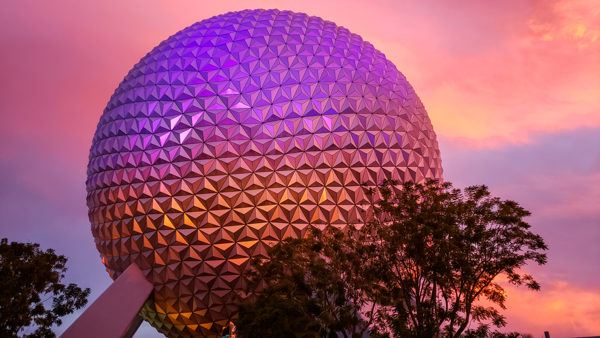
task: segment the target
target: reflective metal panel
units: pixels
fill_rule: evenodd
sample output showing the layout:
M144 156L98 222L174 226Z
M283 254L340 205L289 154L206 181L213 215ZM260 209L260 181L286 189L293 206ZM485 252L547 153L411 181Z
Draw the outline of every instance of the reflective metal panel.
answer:
M386 178L417 181L441 177L442 169L435 134L425 109L409 83L390 61L363 38L326 20L288 11L269 10L250 10L220 15L194 24L164 41L134 66L112 96L98 124L90 154L87 183L89 215L96 244L110 275L115 278L132 262L136 263L155 286L154 301L143 310L144 318L169 336L213 335L235 314L235 303L246 296L243 274L250 256L265 255L268 248L287 236L300 237L311 227L339 226L362 221L367 203L363 185L374 186Z

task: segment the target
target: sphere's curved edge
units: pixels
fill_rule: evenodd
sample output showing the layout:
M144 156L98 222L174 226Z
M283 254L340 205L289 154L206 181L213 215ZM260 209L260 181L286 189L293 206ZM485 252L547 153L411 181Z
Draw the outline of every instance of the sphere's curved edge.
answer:
M308 227L342 226L361 221L367 204L363 184L375 185L387 178L403 181L442 177L441 159L433 127L423 105L403 74L375 47L347 29L311 15L277 10L248 10L218 15L194 24L167 38L135 64L113 93L98 124L91 146L86 183L89 216L96 245L112 278L134 261L154 284L153 299L144 306L143 317L168 336L216 335L236 312L236 302L246 296L244 272L251 256L267 256L268 248L287 236L299 237Z

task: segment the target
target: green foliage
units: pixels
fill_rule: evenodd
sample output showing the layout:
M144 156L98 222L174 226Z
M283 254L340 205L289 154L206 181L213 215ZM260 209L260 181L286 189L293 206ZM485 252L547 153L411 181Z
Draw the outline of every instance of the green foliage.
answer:
M396 335L404 337L432 337L440 335L448 337L460 337L473 321L485 328L487 324L497 327L503 327L507 322L498 309L505 309L506 295L497 278L503 274L513 285L523 285L537 291L540 287L531 275L522 272L521 268L529 261L545 265L547 248L542 238L530 231L530 225L522 219L531 214L513 201L492 197L486 186L474 186L461 190L452 188L452 184L429 181L424 184L405 183L397 190L393 182L386 182L379 190L382 199L374 208L376 217L362 229L353 235L361 243L365 243L367 252L378 258L366 267L365 274L374 277L377 287L370 291L370 296L380 307L378 313L380 329L384 331L390 328ZM490 306L483 306L481 300L485 300Z
M286 291L282 290L280 292L272 290L268 290L268 292L261 294L255 302L250 304L246 303L241 305L239 311L240 320L236 323L240 326L237 331L238 336L243 337L252 337L254 334L262 337L314 337L318 336L320 327L315 317L310 311L310 304L298 304L296 299L291 299L285 296Z
M256 299L242 303L236 324L239 337L326 337L352 337L361 336L368 326L358 313L365 304L365 298L360 289L362 279L353 274L355 270L351 266L357 263L358 259L345 243L348 240L341 231L331 228L323 232L315 231L305 239L288 239L272 249L270 260L259 260L254 263L255 269L248 278L253 282L252 289L262 291Z
M30 337L55 337L50 327L61 324L61 318L86 304L90 289L81 289L75 284L66 285L61 282L67 269L67 258L57 254L51 249L44 251L40 250L38 244L10 242L4 237L0 242L0 337L17 337L18 335ZM26 335L23 331L32 332Z
M501 276L514 285L522 285L534 290L541 288L533 277L521 269L528 263L545 264L547 247L540 236L531 232L529 224L523 219L531 214L516 202L491 196L486 186L474 186L461 190L452 188L451 183L441 183L432 180L422 184L386 182L371 194L378 202L372 204L370 221L359 227L349 225L342 231L331 228L322 231L313 231L304 239L288 239L272 249L270 260L255 261L252 279L259 296L243 304L237 324L241 337L250 337L250 333L265 337L275 337L266 331L256 331L286 316L286 327L293 327L294 318L301 319L311 331L291 330L298 336L317 337L361 335L367 328L373 337L518 337L518 333L502 334L489 328L506 326L506 320L500 311L505 308L506 293L498 281ZM290 306L302 313L283 311L286 306Z

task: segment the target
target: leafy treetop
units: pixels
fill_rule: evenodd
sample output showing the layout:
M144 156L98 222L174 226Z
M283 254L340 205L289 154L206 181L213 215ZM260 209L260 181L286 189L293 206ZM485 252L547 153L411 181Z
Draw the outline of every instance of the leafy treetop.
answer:
M84 306L90 293L90 288L82 289L75 284L63 284L61 280L65 277L67 257L58 255L51 249L44 251L39 248L39 244L10 242L3 237L0 241L0 337L17 337L18 335L30 337L51 337L55 336L51 329L53 325L60 325L62 317Z

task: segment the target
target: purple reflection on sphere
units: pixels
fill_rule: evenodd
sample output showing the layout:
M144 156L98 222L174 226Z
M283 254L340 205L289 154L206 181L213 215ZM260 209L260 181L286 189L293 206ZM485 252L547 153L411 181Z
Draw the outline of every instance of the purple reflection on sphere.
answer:
M384 55L359 36L328 21L298 13L275 10L248 10L224 14L196 23L165 40L132 68L111 98L99 122L90 153L87 184L89 215L96 244L111 277L115 278L132 262L138 264L155 287L154 297L141 311L145 319L168 336L215 336L235 313L237 301L246 297L243 272L252 256L266 255L268 248L287 236L300 237L311 227L339 226L360 222L367 206L363 184L373 186L387 178L403 181L442 177L441 162L435 134L424 107L404 77Z

